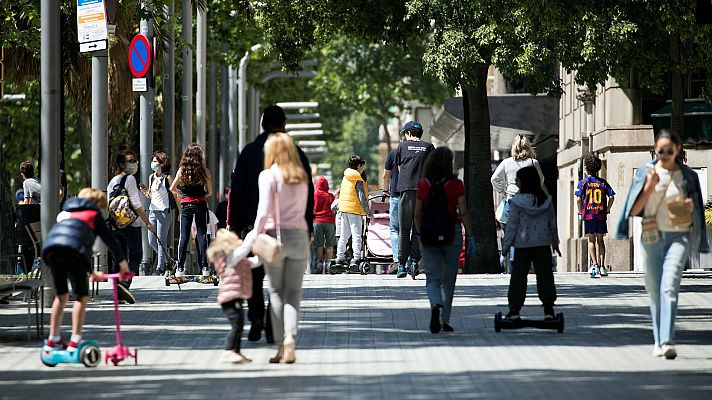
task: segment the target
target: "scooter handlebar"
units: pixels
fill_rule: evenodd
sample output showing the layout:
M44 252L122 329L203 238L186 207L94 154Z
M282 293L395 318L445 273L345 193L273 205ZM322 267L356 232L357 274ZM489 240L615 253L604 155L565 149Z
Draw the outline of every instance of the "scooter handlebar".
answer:
M132 272L128 272L124 274L117 273L107 274L103 274L103 279L96 279L96 278L92 276L91 279L92 282L108 281L110 279L130 279L136 275Z

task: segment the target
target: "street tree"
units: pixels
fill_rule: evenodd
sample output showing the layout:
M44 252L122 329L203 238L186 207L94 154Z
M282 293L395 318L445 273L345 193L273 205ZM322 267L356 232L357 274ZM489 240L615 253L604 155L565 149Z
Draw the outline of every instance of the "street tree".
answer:
M494 218L494 208L490 181L491 169L490 130L486 85L488 68L494 64L508 78L527 78L530 87L535 94L546 90L556 95L561 89L553 64L555 57L542 33L532 28L526 13L529 3L523 0L515 2L439 0L379 1L296 0L268 2L262 10L266 17L264 21L267 38L287 65L293 65L312 47L325 44L335 36L341 35L370 41L403 44L414 38L427 39L428 45L423 58L426 71L439 79L452 89L462 89L465 106L465 174L468 202L474 225L478 227L476 257L467 257L468 270L480 273L493 273L499 271Z
M391 138L388 134L388 119L395 117L394 110L406 110L416 103L428 105L439 104L448 96L449 91L440 81L429 75L424 74L422 64L424 46L421 40L412 40L406 45L391 43L375 43L360 39L353 39L343 35L334 38L319 50L319 69L317 75L310 83L320 97L352 111L362 112L379 121L385 133L384 140L387 150L391 151Z

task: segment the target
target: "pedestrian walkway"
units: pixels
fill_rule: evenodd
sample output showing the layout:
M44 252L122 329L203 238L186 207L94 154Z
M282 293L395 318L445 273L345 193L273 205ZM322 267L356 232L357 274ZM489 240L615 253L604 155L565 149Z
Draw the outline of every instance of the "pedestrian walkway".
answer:
M613 274L608 278L593 280L582 274L558 274L557 312L566 313L566 331L493 331L493 313L506 310L507 276L459 276L452 321L455 333L434 335L428 332L429 312L422 275L417 281L386 276L306 276L297 358L295 365L271 365L266 362L274 353L273 346L245 342L244 354L253 359L253 364L236 366L218 362L229 326L215 301L217 290L211 285L189 284L165 287L161 278L137 277L132 286L139 303L121 307L125 343L139 348L138 367L126 362L118 367L100 365L96 370L77 366L44 367L39 360L39 343L24 341L26 314L13 313L14 306L0 306L0 399L88 398L157 399L492 399L496 398L575 399L700 399L712 397L712 276L685 277L678 319L678 360L668 361L651 357L652 335L641 274ZM99 297L89 304L85 335L109 347L114 341L109 285L104 283ZM544 314L536 299L533 283L522 316L539 318Z

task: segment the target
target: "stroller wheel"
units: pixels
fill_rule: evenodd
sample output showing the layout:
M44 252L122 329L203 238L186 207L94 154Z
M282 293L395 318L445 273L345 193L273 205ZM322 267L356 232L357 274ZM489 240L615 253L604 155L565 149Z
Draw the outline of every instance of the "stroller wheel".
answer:
M365 261L361 263L360 262L359 269L362 275L366 275L370 273L371 268L369 263Z

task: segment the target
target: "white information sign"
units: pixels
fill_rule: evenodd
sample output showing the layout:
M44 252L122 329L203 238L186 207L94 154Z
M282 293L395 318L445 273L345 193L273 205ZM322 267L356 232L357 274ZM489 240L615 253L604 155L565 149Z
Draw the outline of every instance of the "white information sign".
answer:
M78 39L79 43L94 42L94 41L105 40L108 38L107 24L105 10L104 0L77 0L77 15Z
M80 43L80 51L81 53L97 51L101 50L105 50L107 48L107 44L106 40L102 40L94 42Z
M147 91L147 79L145 78L134 78L132 81L132 87L134 92L143 92Z

